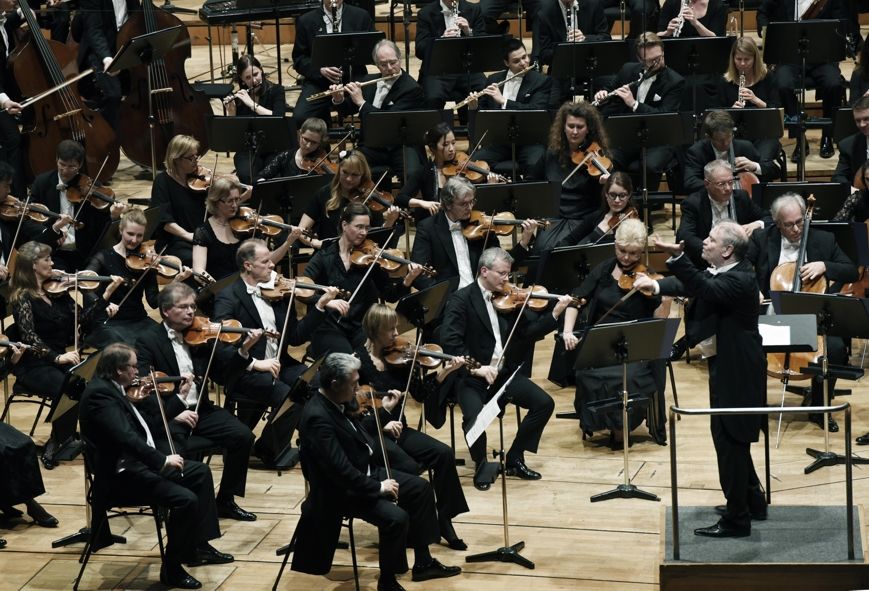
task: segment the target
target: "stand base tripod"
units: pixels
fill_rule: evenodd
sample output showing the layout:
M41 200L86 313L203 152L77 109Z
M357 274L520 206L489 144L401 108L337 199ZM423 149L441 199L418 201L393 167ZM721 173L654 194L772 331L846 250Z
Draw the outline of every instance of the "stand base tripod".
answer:
M77 532L54 541L51 544L52 548L64 547L72 544L81 543L86 543L90 540L91 534L91 527L83 527ZM118 535L112 534L111 537L113 543L117 543L126 544L126 538Z
M644 500L657 501L661 499L655 494L638 489L634 484L620 484L615 489L589 497L591 502L595 502L608 500L616 498L624 499L633 498Z
M808 474L818 469L825 467L829 467L837 465L844 465L846 462L846 456L829 451L822 451L810 448L806 448L806 454L815 459L811 464L804 469L804 474ZM851 464L869 464L869 458L863 458L851 456Z
M524 548L525 543L521 541L508 547L502 547L494 551L486 552L465 557L467 562L487 562L494 561L514 563L529 569L535 569L535 564L518 553Z

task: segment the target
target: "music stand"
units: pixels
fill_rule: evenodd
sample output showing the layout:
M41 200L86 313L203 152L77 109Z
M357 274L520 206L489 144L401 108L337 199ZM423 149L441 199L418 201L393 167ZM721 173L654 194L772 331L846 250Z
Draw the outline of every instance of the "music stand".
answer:
M810 195L814 195L816 201L813 211L813 220L829 220L837 213L844 203L848 196L849 187L843 185L839 183L824 182L818 183L794 182L780 183L782 182L762 183L756 186L755 195L759 195L761 209L768 211L773 201L778 197L788 192L793 192L799 194L805 199Z
M504 40L501 35L483 35L483 36L440 38L434 40L429 60L428 76L445 75L453 74L457 75L465 74L469 89L471 85L472 74L503 69L503 62L501 58Z
M778 139L784 136L783 110L779 108L751 108L749 109L715 109L730 114L735 123L735 137L751 141L762 139Z
M849 108L840 108L836 110L833 119L833 128L832 137L837 144L843 139L851 135L858 133L859 131L853 118L853 109Z
M417 111L373 111L367 114L364 124L364 146L374 148L393 148L397 145L401 145L402 149L403 169L404 182L406 183L408 166L407 157L407 147L425 145L424 134L441 122L441 112L436 110L419 110Z
M121 47L113 58L105 72L110 75L119 73L123 70L142 65L146 66L148 81L148 118L151 154L152 174L152 181L156 179L157 166L155 140L156 119L154 115L151 67L154 61L163 57L167 52L171 50L182 29L182 24L177 26L137 36L130 39Z
M869 266L869 232L865 223L861 222L851 222L850 225L852 230L852 234L855 247L855 251L852 260L861 266Z
M207 134L210 148L216 152L242 152L246 151L250 152L248 178L254 179L254 161L257 153L263 153L284 151L291 145L296 133L295 125L291 119L277 116L219 116L209 115L207 119Z
M851 261L856 262L859 258L858 240L855 234L855 227L861 227L865 239L867 228L866 223L836 222L820 221L816 222L813 220L811 224L811 231L820 230L834 234L836 244L839 248Z
M632 60L630 44L624 40L608 41L563 42L556 44L548 74L554 78L570 79L570 97L576 96L576 78L587 78L589 85L589 96L594 96L594 78L616 74L624 64Z
M547 219L557 217L557 186L547 181L537 181L524 183L506 183L477 185L475 193L476 204L475 208L488 214L504 211L514 212L519 219ZM551 195L551 199L545 199L541 196L547 193Z
M146 228L143 237L143 242L149 240L153 235L159 225L160 220L161 206L150 207L143 212L147 220ZM104 249L113 247L120 239L120 232L119 228L120 220L114 220L106 228L99 243L99 247Z
M805 155L804 147L806 128L806 64L817 64L831 62L839 62L845 59L845 50L844 37L838 32L839 20L810 20L797 22L777 22L769 23L764 38L763 60L768 65L794 64L794 56L799 56L799 65L802 77L802 84L799 90L799 101L800 111L798 115L798 180L805 181Z
M429 287L410 294L403 297L397 302L395 310L399 314L398 333L402 334L414 328L421 330L439 318L449 295L455 288L450 280L445 280Z
M683 120L679 113L657 113L637 115L617 115L608 117L604 123L609 137L610 145L617 146L634 146L639 143L641 150L642 188L641 192L644 217L644 222L649 228L649 213L647 167L647 149L652 147L665 146L676 146L689 143L693 140L693 134L686 134L683 124Z
M377 43L386 36L382 31L338 33L316 35L314 39L311 54L312 66L318 69L324 67L341 67L343 74L342 82L346 84L352 79L354 66L363 68L363 72L367 71L366 65L373 63L372 53Z
M635 400L628 398L627 364L668 359L681 319L677 318L667 318L598 325L587 331L579 346L574 366L574 370L582 370L622 365L622 428L623 436L624 482L612 490L591 496L591 503L618 498L633 498L656 501L660 500L657 495L639 489L630 482L628 453L629 445L629 434L628 409Z
M475 129L482 128L488 130L482 146L510 144L511 148L512 172L512 177L514 181L518 179L517 162L517 145L523 146L538 144L545 145L552 119L546 110L483 110L477 112L475 116Z
M202 288L196 295L196 304L201 307L202 303L212 300L221 291L230 285L238 279L240 275L239 272L236 272L216 281L213 283Z
M613 244L602 244L598 245L581 245L553 249L541 263L541 270L537 282L547 288L551 293L569 293L581 284L582 280L598 265L614 256Z
M825 294L778 292L778 311L783 314L814 314L817 318L817 333L823 338L824 351L828 351L827 344L827 336L838 336L844 338L869 338L869 301L863 298L841 297L834 294ZM824 451L807 448L806 453L815 460L803 470L808 474L820 468L846 463L846 457L830 451L828 421L824 415ZM826 354L822 354L819 361L821 368L820 374L824 381L824 405L830 406L830 371ZM869 464L869 459L853 456L850 461L855 464Z

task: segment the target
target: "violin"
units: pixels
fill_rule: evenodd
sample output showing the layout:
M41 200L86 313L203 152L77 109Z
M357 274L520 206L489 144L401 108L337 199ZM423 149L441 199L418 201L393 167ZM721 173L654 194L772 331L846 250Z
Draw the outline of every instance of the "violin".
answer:
M416 355L416 361L423 367L430 369L437 368L444 361L453 360L456 356L443 353L442 347L436 344L426 344L419 347L404 338L397 337L392 346L384 350L384 360L387 364L395 366L403 366L412 362ZM470 357L466 357L464 365L470 369L476 369L480 368L480 363Z
M160 277L170 280L186 269L179 257L170 255L161 255L154 249L155 241L151 240L142 243L136 251L128 251L126 258L126 265L129 270L139 272L144 271L149 268L154 268ZM201 283L206 286L215 282L207 273L193 272L193 276Z
M579 168L586 167L590 176L597 177L608 173L612 168L612 161L602 154L602 150L597 142L593 142L584 150L576 150L571 155L571 161Z
M30 202L26 204L12 195L8 195L0 204L0 218L12 221L16 220L23 216L27 217L33 221L40 223L44 223L50 219L59 219L63 215L52 211L42 204ZM75 222L75 228L79 229L84 227L83 222Z
M498 312L509 313L522 306L526 299L528 299L527 307L536 311L542 311L548 306L550 301L560 300L561 295L551 294L542 285L535 285L529 288L522 288L505 281L501 287L494 292L498 295L492 299L493 305ZM570 305L577 308L582 306L587 302L583 299L572 297Z
M504 236L512 234L514 228L523 224L527 220L521 219L516 219L513 213L509 212L498 213L493 216L488 216L481 212L475 210L471 212L468 224L461 230L467 240L475 240L483 238L490 232L499 235ZM539 227L544 228L550 225L549 220L540 220L532 219L528 221L535 223Z
M337 175L337 164L328 160L329 153L322 149L303 157L302 158L300 169L312 174L324 175L326 174Z
M78 174L73 183L68 185L66 189L66 195L68 200L73 203L80 203L86 199L91 206L97 209L102 210L119 203L128 208L129 204L118 201L115 197L114 191L110 188L94 182L92 178L84 174Z
M349 411L353 416L360 416L369 413L374 408L378 409L382 407L382 399L391 395L390 393L375 390L369 385L360 385L357 390L355 401L357 408Z
M305 302L313 301L314 297L330 288L322 285L315 284L311 278L306 276L300 276L293 279L284 277L280 275L276 275L273 288L265 288L261 287L261 294L264 299L271 301L279 300L287 297L294 292L296 298ZM352 296L347 290L339 289L337 297L341 299L346 299Z
M222 343L235 344L241 340L242 336L257 329L242 327L240 321L232 319L227 319L220 322L211 322L208 318L201 316L195 316L192 325L184 331L184 342L190 346L198 346L218 337ZM280 338L280 333L264 330L262 335L273 338Z
M630 271L622 270L622 274L618 281L618 287L624 291L630 291L634 289L634 284L638 274L644 274L655 280L663 279L663 275L661 275L649 270L644 264L638 263ZM644 291L640 292L649 297L653 297L655 294Z
M124 389L129 400L134 403L145 399L154 391L155 381L157 392L162 395L172 394L175 389L175 384L185 381L186 378L182 376L169 376L165 372L154 371L154 380L149 376L134 379L132 383Z
M230 227L236 234L251 234L258 231L267 236L276 236L282 231L292 232L297 227L284 223L279 215L260 215L253 208L247 207L240 207L236 216L229 220ZM301 234L310 239L316 238L316 234L304 229Z
M31 350L39 354L46 354L50 351L45 347L34 345L30 345L22 342L10 341L6 335L0 333L0 356L5 356L9 348L13 346L25 350Z
M639 218L639 211L632 205L630 205L621 212L611 216L607 223L607 231L613 231L623 220L631 218Z
M376 185L372 183L367 183L358 187L350 192L349 199L355 202L360 202L368 207L372 212L382 213L394 205L394 197L391 192L377 190ZM399 211L401 218L410 219L413 217L411 213L403 209Z
M487 162L481 160L475 161L471 161L469 155L464 152L458 152L452 162L445 163L440 171L448 178L453 176L460 175L464 177L472 183L480 183L488 181L488 176L491 172L490 168ZM508 182L507 178L501 175L496 175L499 182Z
M114 277L98 275L95 271L87 270L83 270L76 273L68 273L61 271L53 271L53 275L43 282L42 289L50 296L55 297L66 293L71 289L87 290L87 291L96 289L101 284L114 282ZM130 281L124 278L123 285L129 285Z
M394 273L400 269L402 265L408 265L414 262L401 256L401 251L398 249L384 249L378 258L375 259L382 248L372 240L367 239L361 244L353 248L350 258L352 264L358 266L366 267L376 262L382 269L390 273ZM422 273L430 277L436 276L437 272L431 267L427 265L422 265Z
M211 186L213 179L213 170L198 164L197 171L188 175L188 188L195 192L204 193L208 191Z

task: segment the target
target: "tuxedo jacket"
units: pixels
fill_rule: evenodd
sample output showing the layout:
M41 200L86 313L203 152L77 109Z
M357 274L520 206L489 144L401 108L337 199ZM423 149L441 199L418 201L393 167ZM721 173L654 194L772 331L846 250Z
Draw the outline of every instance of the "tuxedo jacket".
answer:
M532 70L524 74L515 100L508 100L506 110L545 110L548 106L550 91L552 84L551 78L535 70ZM483 95L478 102L478 110L500 110L501 106L488 95ZM508 71L502 71L490 75L486 81L486 86L503 82L508 75ZM503 91L503 84L500 89Z
M532 59L542 64L551 66L556 45L567 42L567 27L564 18L560 0L543 0L533 24L533 46ZM610 31L604 12L604 7L600 0L582 0L581 5L577 13L578 19L578 27L584 34L587 41L606 41L611 39Z
M439 0L434 0L421 8L417 14L417 25L415 43L415 55L422 61L417 79L422 80L428 73L434 41L442 36L446 29L445 20ZM486 35L485 24L479 4L471 3L466 0L458 0L459 14L467 20L471 29L472 36Z
M685 81L683 77L669 67L664 67L656 76L650 87L646 97L646 101L638 104L636 114L678 112ZM636 61L623 65L616 77L615 81L607 90L611 91L623 85L637 82L640 73L644 66ZM621 99L612 99L603 105L602 112L605 116L620 114L632 114ZM632 86L632 94L636 98L639 85Z
M102 60L107 57L113 57L117 50L117 30L114 7L112 0L80 0L77 16L80 20L81 39L78 52L78 62L80 69L96 66L98 71L102 71ZM136 12L141 12L142 8L139 0L126 0L128 19Z
M866 161L867 139L862 133L858 132L843 139L839 144L839 157L836 168L831 178L832 182L844 183L849 187L853 185L855 176L861 167Z
M681 221L676 236L677 241L684 241L686 253L698 268L703 269L709 265L702 258L702 243L711 231L713 223L713 217L711 201L705 188L692 194L681 203ZM747 192L740 190L734 190L733 199L735 220L740 224L746 224L768 217L768 213L764 211L755 203L751 199Z
M704 166L716 159L715 152L710 139L704 138L691 145L686 154L684 182L686 192L690 193L701 190L705 190L704 177ZM755 147L750 141L739 139L732 139L733 145L734 158L742 156L760 164L761 170L758 175L761 181L772 181L777 173L777 167L773 160L763 160Z
M292 52L293 66L296 71L305 78L306 82L312 83L325 90L329 86L330 82L320 74L319 67L314 66L311 57L315 36L327 34L323 8L321 6L307 12L296 20L295 31L296 37ZM375 31L371 17L366 10L344 3L341 18L341 33L362 32L370 32ZM368 72L364 67L355 68L351 79L358 80Z
M690 295L692 299L686 312L686 332L690 344L695 344L716 335L716 371L710 371L711 407L716 408L739 407L758 407L766 405L766 361L758 328L759 305L755 280L750 263L745 259L728 271L714 276L695 267L688 257L682 256L667 263L669 269L675 275L659 280L662 295ZM761 424L761 416L720 416L725 429L730 436L740 442L757 441Z
M806 251L806 262L824 261L826 268L825 275L829 282L828 293L838 292L838 284L856 281L858 277L858 268L839 247L835 241L835 235L822 230L810 229ZM758 284L765 297L769 297L769 282L772 272L778 264L781 253L781 233L774 224L762 232L754 232L751 237L748 257L755 267Z
M425 97L422 89L416 81L406 72L402 71L400 76L394 81L392 86L385 96L380 108L375 107L373 103L376 94L377 84L371 84L361 89L364 100L363 107L359 108L346 96L339 110L346 115L358 112L361 120L361 143L364 143L364 137L367 117L370 113L385 112L397 112L421 109L425 107ZM381 77L380 73L364 76L363 81L375 80Z
M6 92L14 101L20 94L8 63L7 48L10 56L15 48L16 31L24 21L18 14L16 10L8 15L3 25L6 31L9 42L8 48L0 35L0 92Z

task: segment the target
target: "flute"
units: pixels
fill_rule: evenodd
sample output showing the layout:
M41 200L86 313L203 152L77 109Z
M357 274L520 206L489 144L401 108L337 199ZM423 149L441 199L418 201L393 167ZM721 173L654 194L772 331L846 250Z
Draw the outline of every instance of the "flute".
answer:
M339 91L343 92L347 90L347 85L341 84L337 88L324 91L310 95L306 100L310 102L331 96L334 92ZM393 75L358 83L360 87L369 86L367 85L375 84L380 81L386 81L394 79L400 76L400 72Z
M495 84L496 87L501 88L509 81L515 78L523 75L538 67L537 61L536 61L523 70L514 74L505 77L505 79ZM456 110L481 97L485 93L482 91L475 91L477 92L472 92L463 100L458 103L452 108Z

